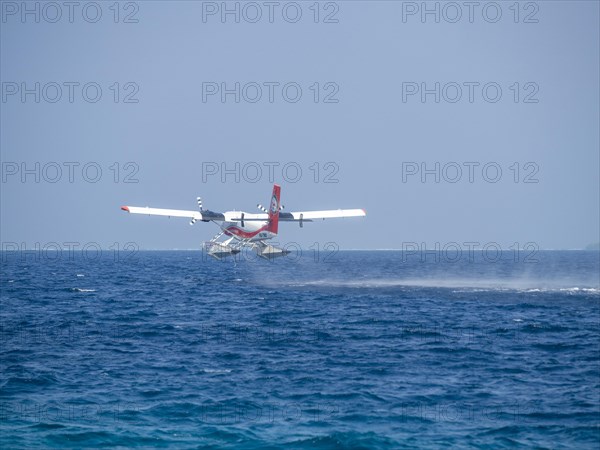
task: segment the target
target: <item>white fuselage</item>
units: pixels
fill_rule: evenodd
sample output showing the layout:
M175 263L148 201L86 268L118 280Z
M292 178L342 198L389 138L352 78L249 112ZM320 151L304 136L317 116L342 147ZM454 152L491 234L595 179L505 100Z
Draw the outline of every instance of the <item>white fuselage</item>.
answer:
M259 215L234 211L229 211L225 213L225 221L220 223L220 226L226 235L235 237L236 239L255 241L274 238L275 234L267 230L269 223L267 220L257 220ZM242 220L234 220L240 218L243 213L245 221L242 227Z

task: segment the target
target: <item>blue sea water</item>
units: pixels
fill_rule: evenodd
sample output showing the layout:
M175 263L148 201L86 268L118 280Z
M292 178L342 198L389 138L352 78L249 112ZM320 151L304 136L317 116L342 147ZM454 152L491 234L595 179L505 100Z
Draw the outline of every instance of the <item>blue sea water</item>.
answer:
M270 262L246 256L236 262L208 260L201 251L105 253L99 258L80 255L4 252L2 256L0 327L0 448L95 448L99 447L190 448L485 448L600 448L600 269L598 252L538 252L533 256L506 252L498 262L478 252L453 262L446 254L411 255L393 251L344 251L325 255L309 251Z

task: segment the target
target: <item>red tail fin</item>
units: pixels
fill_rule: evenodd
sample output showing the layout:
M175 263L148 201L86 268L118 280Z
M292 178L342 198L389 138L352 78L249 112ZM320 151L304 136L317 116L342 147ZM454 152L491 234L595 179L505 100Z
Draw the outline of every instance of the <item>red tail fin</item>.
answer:
M280 191L281 189L279 185L275 184L274 183L273 190L268 213L269 219L269 225L267 230L277 235L278 231L278 225L280 206Z

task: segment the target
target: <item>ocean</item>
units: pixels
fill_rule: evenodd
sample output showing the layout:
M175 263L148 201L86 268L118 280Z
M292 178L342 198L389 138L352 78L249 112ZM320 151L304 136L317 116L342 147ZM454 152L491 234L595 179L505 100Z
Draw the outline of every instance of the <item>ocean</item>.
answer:
M0 448L97 448L101 447L298 449L495 448L600 448L600 253L592 251L539 251L532 254L505 251L500 258L477 251L459 258L443 253L410 254L397 251L305 251L269 262L243 253L235 260L215 261L200 251L103 252L101 256L59 252L2 252L0 327Z

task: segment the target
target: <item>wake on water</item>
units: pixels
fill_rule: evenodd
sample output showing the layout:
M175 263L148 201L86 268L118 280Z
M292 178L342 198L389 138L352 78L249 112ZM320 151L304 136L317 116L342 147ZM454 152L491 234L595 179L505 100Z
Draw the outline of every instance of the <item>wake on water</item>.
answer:
M273 285L294 287L311 286L334 288L391 288L396 287L461 289L473 291L511 291L534 292L573 292L600 293L600 287L581 284L575 286L568 282L561 283L555 281L551 283L538 281L502 280L445 279L387 279L337 280L333 279L305 280L298 282L269 283Z
M542 252L534 264L516 261L508 259L493 263L483 260L455 263L436 260L423 262L419 260L407 261L401 252L341 252L339 260L352 259L354 264L337 264L335 260L330 264L319 264L317 270L307 264L299 264L302 273L294 276L285 278L272 275L266 281L264 276L257 277L257 281L275 287L355 288L359 289L410 288L462 290L471 292L478 291L536 292L581 293L596 295L600 293L600 277L598 252L584 252L580 255L575 252ZM387 261L385 265L372 259L374 256ZM571 262L575 256L579 262L576 266Z

